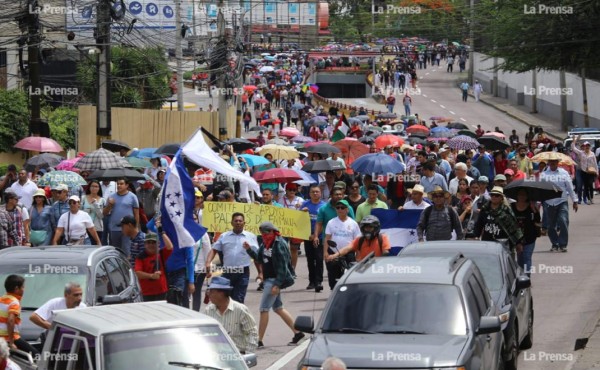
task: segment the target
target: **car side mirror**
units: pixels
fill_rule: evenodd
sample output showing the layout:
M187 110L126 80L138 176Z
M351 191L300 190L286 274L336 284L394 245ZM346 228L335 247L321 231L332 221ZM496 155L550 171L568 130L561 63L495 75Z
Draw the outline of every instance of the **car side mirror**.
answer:
M480 320L480 324L476 331L476 335L489 334L499 332L501 329L501 324L500 320L498 316L482 316Z
M314 324L313 317L311 316L298 316L295 321L294 324L294 328L302 332L309 333L314 333Z
M529 277L525 275L522 275L517 278L516 284L516 288L517 292L524 289L531 287L531 281Z
M100 303L103 305L119 304L124 303L127 301L122 297L118 295L104 295L106 296L102 296L98 297L98 303Z
M249 368L253 367L257 365L257 358L256 354L252 353L247 353L249 354L242 355L242 357L244 361Z

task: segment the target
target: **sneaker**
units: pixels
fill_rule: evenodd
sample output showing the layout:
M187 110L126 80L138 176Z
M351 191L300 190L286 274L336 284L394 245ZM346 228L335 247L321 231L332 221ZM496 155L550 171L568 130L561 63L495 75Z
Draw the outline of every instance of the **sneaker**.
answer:
M315 289L315 285L313 285L312 283L310 284L306 287L307 290L311 290Z
M301 340L305 337L305 334L301 332L299 332L295 334L291 342L288 343L288 345L297 345L300 341Z
M560 247L560 252L565 253L567 252L567 247Z
M264 344L263 342L259 340L258 343L257 349L258 348L264 348Z
M315 287L315 291L318 293L319 293L323 290L323 286L320 284L319 284Z
M257 288L257 291L262 291L264 290L264 286L263 282L260 282Z
M552 246L551 250L549 251L552 252L558 252L558 248L559 250L558 246Z

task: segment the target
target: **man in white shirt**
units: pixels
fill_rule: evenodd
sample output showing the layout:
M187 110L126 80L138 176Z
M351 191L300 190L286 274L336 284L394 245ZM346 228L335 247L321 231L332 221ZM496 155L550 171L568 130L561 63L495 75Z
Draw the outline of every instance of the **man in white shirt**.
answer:
M70 282L66 284L64 291L64 297L59 297L51 299L39 308L30 316L30 320L35 324L45 329L50 329L53 319L55 311L76 308L83 308L87 306L82 301L83 291L80 285L74 282Z
M423 200L425 188L421 185L417 184L410 192L411 200L405 203L404 206L399 207L398 210L408 210L415 209L424 210L431 205Z
M329 256L327 241L332 240L337 244L338 251L351 244L352 241L361 235L360 227L357 222L348 216L350 205L346 200L339 200L335 205L337 216L329 221L325 229L324 259L326 262ZM339 278L343 275L343 271L336 264L328 262L326 265L328 273L329 287L333 290Z
M33 195L38 189L37 185L32 181L28 177L27 171L23 169L18 172L18 181L12 184L11 187L18 196L21 197L20 203L26 208L28 209L32 206L33 202Z
M448 191L453 195L457 193L459 185L459 181L463 179L467 179L469 186L473 179L467 175L468 167L465 163L460 162L455 165L454 169L456 177L449 181Z

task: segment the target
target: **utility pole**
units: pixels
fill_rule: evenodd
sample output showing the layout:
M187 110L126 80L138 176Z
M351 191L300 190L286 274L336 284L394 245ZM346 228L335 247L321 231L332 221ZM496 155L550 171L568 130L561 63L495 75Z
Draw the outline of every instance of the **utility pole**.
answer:
M183 35L182 35L181 12L181 0L175 0L176 24L176 46L175 44L176 52L176 65L177 87L177 105L178 111L184 111L183 92L183 72L182 61L183 57L182 48L182 41Z
M474 15L474 0L470 0L470 10L469 33L470 44L469 55L469 63L468 82L470 86L474 86L474 50L475 46L474 33L475 22Z
M41 94L40 77L40 67L39 63L40 57L39 52L41 40L40 33L39 16L37 12L38 8L38 0L29 0L27 23L28 37L28 73L29 77L31 114L29 129L31 135L49 137L49 128L47 122L43 121L40 116L40 98Z
M568 131L568 126L569 124L567 114L568 113L567 108L567 98L566 94L560 94L561 118L561 131ZM561 92L566 90L566 74L564 69L559 69L559 81Z
M535 93L531 95L532 99L532 108L531 113L538 113L537 108L537 89L538 91L537 84L537 69L534 68L532 71L532 87L534 92Z
M228 139L227 124L227 97L224 93L226 85L226 74L224 70L218 72L218 79L217 83L219 88L218 93L218 108L219 130L219 139L223 141ZM217 29L219 37L218 45L214 50L219 57L225 56L226 60L227 48L226 21L223 12L224 7L223 0L220 0L219 3L217 19ZM222 63L219 63L222 69L229 69L228 61L223 59Z
M100 51L97 67L97 132L100 142L104 136L109 138L111 131L111 84L110 73L111 59L110 30L112 21L110 13L110 4L109 0L99 0L97 7L97 19L96 38L97 46Z

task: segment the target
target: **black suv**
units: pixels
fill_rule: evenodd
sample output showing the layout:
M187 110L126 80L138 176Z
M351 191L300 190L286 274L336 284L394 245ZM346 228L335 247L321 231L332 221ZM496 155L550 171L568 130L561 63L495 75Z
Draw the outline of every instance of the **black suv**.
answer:
M315 331L312 316L301 316L296 319L295 326L298 330L314 334L305 353L298 366L302 370L319 369L323 361L330 356L340 357L350 369L423 369L452 368L493 370L504 368L501 354L503 343L499 314L481 273L474 262L457 253L452 256L387 257L375 258L371 255L356 265L340 279L328 301Z
M48 246L46 247L11 247L0 251L0 282L4 282L7 276L13 274L22 275L25 279L25 293L21 301L22 309L22 321L20 333L23 338L34 345L40 345L39 339L43 329L32 323L29 319L31 314L50 299L64 296L64 286L71 281L80 284L83 290L82 302L89 306L106 304L142 302L141 291L137 277L124 255L113 247L107 246L102 247L92 246Z
M517 359L519 349L531 349L533 338L533 321L534 317L533 300L530 287L531 283L530 279L517 264L508 249L502 243L481 241L462 241L439 241L414 244L402 249L400 255L407 256L433 256L452 255L460 252L466 257L474 261L481 271L495 303L499 309L504 339L503 357L505 361L505 369L510 370L517 369Z

